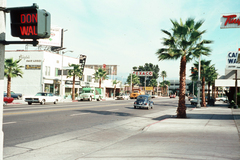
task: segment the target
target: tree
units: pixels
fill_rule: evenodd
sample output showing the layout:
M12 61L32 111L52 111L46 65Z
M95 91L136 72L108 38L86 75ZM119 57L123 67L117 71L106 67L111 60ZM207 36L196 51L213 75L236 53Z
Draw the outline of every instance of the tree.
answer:
M153 89L153 93L155 96L155 87L157 87L157 80L155 79L151 79L150 84L151 87L152 85Z
M167 77L167 74L166 71L162 71L160 75L163 78L163 82L164 82L164 78ZM164 87L164 85L161 88L162 89L162 93L164 89L163 87ZM164 94L164 93L163 93Z
M99 80L99 88L101 88L101 86L102 80L107 79L108 79L107 75L107 71L101 68L98 68L98 70L96 70L94 74L94 78L95 80Z
M208 103L209 105L210 95L210 85L217 77L217 75L214 65L210 65L211 61L212 60L201 60L201 67L200 76L202 77L200 77L202 81L202 106L205 107L206 107L205 90L205 82L209 82L208 89ZM196 81L198 78L198 71L197 66L198 68L199 63L197 60L194 64L195 69L193 70L192 75L191 74L192 79Z
M159 83L161 88L162 88L163 95L167 95L167 87L170 86L170 82L165 80L165 81Z
M202 25L204 21L200 21L196 22L192 18L188 18L184 24L180 18L180 24L176 21L171 20L172 24L173 24L173 28L171 29L173 33L172 34L166 30L162 30L162 32L166 34L168 38L163 38L163 45L166 47L160 49L155 53L158 57L159 61L164 60L175 60L180 58L180 80L179 97L179 101L177 111L177 117L180 118L186 118L185 94L186 90L185 86L186 84L186 63L190 61L194 58L198 58L201 55L209 55L210 49L209 47L205 47L205 44L209 44L213 42L212 41L206 40L202 40L202 35L207 31L199 31L199 29Z
M20 77L22 78L23 73L21 69L22 68L24 67L22 66L20 66L19 63L21 60L22 59L16 60L14 62L13 58L8 58L10 59L5 59L4 68L4 75L7 79L7 97L11 97L11 79L16 77Z
M73 77L72 94L72 100L75 100L75 78L77 77L81 78L83 73L81 66L82 65L74 64L70 64L69 67L73 67L73 69L68 70L68 73L67 78L69 78Z
M214 65L211 65L208 69L207 73L208 72L206 79L207 84L208 82L208 104L210 104L210 87L212 84L212 98L215 99L216 99L216 95L215 92L216 94L215 83L215 79L217 79L218 74L216 69L215 69Z
M140 83L139 77L137 75L133 74L132 75L132 86L131 86L133 90L133 86ZM130 73L127 79L127 82L130 86L131 84L131 75ZM131 92L132 92L132 91L131 90Z
M146 86L151 86L150 83L152 79L156 79L156 81L159 76L159 72L160 70L158 65L154 65L151 63L145 63L145 65L143 66L135 67L137 66L133 67L134 72L135 71L153 71L153 76L146 77ZM144 76L140 76L139 78L140 80L140 84L143 86L145 86L145 78Z
M116 85L121 82L117 80L113 80L112 82L114 86L114 93L113 98L115 98L116 90Z

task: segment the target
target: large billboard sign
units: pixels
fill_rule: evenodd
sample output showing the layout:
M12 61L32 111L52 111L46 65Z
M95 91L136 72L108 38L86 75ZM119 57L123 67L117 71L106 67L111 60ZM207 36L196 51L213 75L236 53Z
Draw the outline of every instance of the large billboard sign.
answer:
M51 33L49 38L43 39L39 39L38 42L39 40L39 45L50 46L61 47L62 43L62 28L58 27L52 27L51 29Z
M226 65L226 69L236 70L237 68L237 70L240 69L240 64L237 60L238 55L238 51L234 51L232 52L228 52Z
M240 13L235 13L233 14L223 14L221 18L221 24L220 28L222 29L229 28L240 28Z
M138 76L153 76L153 71L133 71L133 75L134 74Z

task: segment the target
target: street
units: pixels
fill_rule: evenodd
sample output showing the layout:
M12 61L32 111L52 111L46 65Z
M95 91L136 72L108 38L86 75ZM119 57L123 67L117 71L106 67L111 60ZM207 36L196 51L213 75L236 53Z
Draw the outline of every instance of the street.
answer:
M14 146L18 144L36 140L56 135L90 128L95 126L112 123L116 121L121 121L130 119L136 117L143 117L149 114L155 113L166 110L170 108L177 107L178 98L171 99L167 98L159 98L153 99L154 103L154 109L149 110L145 109L134 109L133 106L134 100L124 100L99 101L87 102L89 101L73 102L59 103L55 105L51 103L44 105L36 104L30 105L24 104L8 105L4 107L3 121L4 141L4 147L9 147Z

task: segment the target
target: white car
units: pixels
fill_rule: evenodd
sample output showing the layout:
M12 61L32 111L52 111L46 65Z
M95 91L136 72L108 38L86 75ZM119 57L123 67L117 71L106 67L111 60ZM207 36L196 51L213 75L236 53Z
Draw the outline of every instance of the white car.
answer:
M118 96L116 96L116 100L129 100L130 98L131 97L127 94L121 94Z
M227 97L218 97L217 96L216 101L225 101L223 102L227 101Z
M191 106L192 105L197 105L198 101L196 100L198 100L197 96L196 98L190 99ZM200 104L202 102L202 98L200 98Z
M25 102L27 102L30 106L33 103L39 103L43 105L47 102L51 102L55 104L56 104L60 101L60 97L58 96L53 95L55 94L43 92L38 92L35 96L31 97L27 97L25 98Z

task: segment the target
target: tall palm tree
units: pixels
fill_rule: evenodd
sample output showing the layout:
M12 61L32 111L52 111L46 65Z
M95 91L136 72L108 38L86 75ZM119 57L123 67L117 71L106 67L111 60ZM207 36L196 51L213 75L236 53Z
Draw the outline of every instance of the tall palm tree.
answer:
M137 75L133 74L132 75L132 86L131 86L133 90L133 86L137 84L140 84L140 79ZM131 75L130 73L127 79L127 83L130 84L131 84ZM132 92L132 91L131 90L131 92Z
M117 80L113 80L112 82L114 86L114 93L113 98L115 98L116 90L116 85L121 82Z
M155 79L151 79L150 82L150 86L154 87L153 88L153 93L155 96L155 87L157 87L157 80Z
M22 66L20 66L19 63L21 60L22 59L18 60L15 60L14 62L13 58L8 58L10 59L5 59L4 68L4 75L7 79L7 97L11 97L11 79L16 77L20 77L22 78L23 73L21 69L22 68L24 67Z
M102 79L103 80L108 78L107 75L107 71L101 68L98 68L98 70L96 70L94 74L94 78L95 80L99 80L99 88L101 88Z
M202 82L202 106L205 107L206 107L205 90L205 82L208 82L208 105L209 103L210 97L210 93L209 88L210 90L210 84L217 78L217 74L215 69L213 65L210 65L211 61L212 60L201 60L201 69L200 73ZM196 61L194 64L195 68L196 68L193 72L191 76L194 80L197 80L198 78L198 70L197 68L199 64L200 63Z
M163 83L164 82L164 78L168 77L167 76L167 75L166 71L162 71L160 75L163 79ZM163 90L163 96L164 94L164 84L161 88L162 92Z
M171 33L165 30L161 31L166 34L169 38L163 38L163 44L165 47L158 50L157 53L159 61L164 60L175 60L180 58L180 80L179 97L179 101L177 111L177 117L180 118L186 118L185 94L186 90L185 85L186 87L186 63L190 61L194 58L196 58L200 56L201 55L209 55L210 49L210 48L203 46L206 44L212 43L212 41L206 40L202 40L202 35L207 31L199 31L199 29L202 25L204 21L200 21L196 22L192 18L188 18L184 24L180 18L180 24L176 21L171 20L172 24L173 24L173 28L171 29L173 33Z
M67 78L69 78L73 77L72 94L72 100L75 100L75 78L77 77L81 78L83 73L81 66L82 65L76 64L70 64L69 67L73 67L73 69L68 70L68 73Z
M165 81L159 83L161 87L163 90L162 90L164 95L167 95L167 87L170 86L170 82L165 80Z

